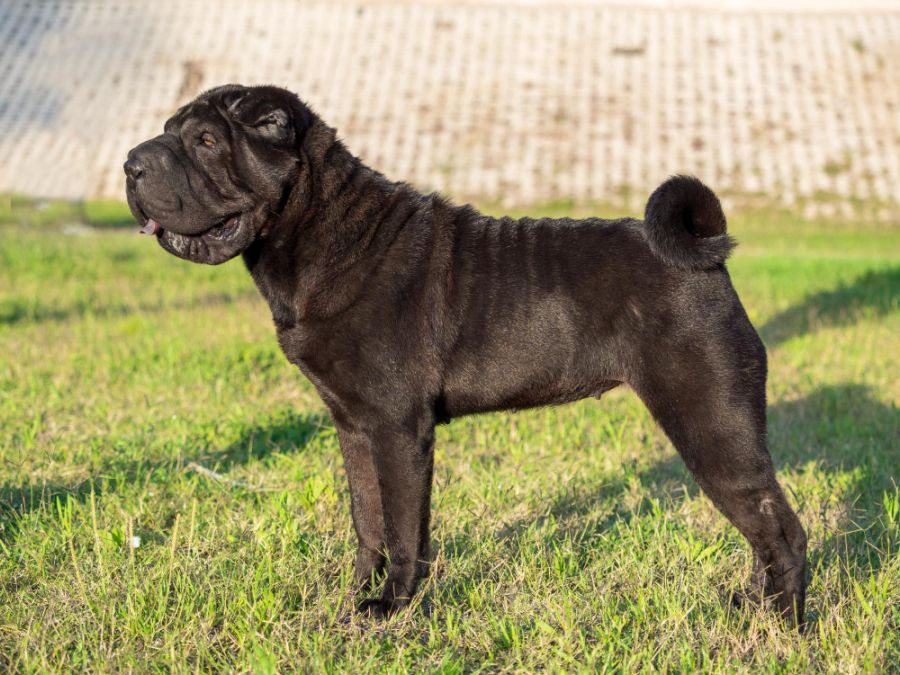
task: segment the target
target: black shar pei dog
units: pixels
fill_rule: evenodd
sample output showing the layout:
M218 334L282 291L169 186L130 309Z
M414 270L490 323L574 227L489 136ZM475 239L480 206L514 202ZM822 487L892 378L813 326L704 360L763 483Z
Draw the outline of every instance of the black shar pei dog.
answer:
M793 623L803 622L807 536L777 482L766 443L766 353L733 288L724 263L733 246L720 204L711 190L695 178L679 176L667 180L649 197L644 220L494 218L384 177L349 152L330 128L293 94L277 87L227 85L208 91L176 112L160 135L131 149L125 164L128 202L135 217L166 251L195 263L220 264L240 254L271 311L281 349L315 386L333 416L349 480L352 516L359 544L354 574L362 589L389 563L380 598L365 600L359 610L381 617L406 606L429 567L434 425L468 414L564 403L599 395L623 383L634 389L666 433L706 494L751 543L755 557L754 582L737 596L757 601L772 598L776 608Z

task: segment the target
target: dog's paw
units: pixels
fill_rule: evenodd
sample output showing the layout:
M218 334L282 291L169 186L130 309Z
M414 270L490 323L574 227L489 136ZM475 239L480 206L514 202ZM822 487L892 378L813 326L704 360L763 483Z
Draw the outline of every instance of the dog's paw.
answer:
M742 608L757 607L762 605L766 605L766 597L757 585L751 584L744 587L731 591L728 597L730 605L735 608Z
M380 599L367 599L360 603L357 609L359 613L372 618L379 619L384 619L394 613L393 604Z
M409 605L408 601L395 599L394 601L381 599L368 599L359 604L357 609L360 614L376 619L385 619L395 614L401 609Z
M740 609L749 605L757 604L754 600L749 597L745 589L737 589L730 592L728 596L728 604L733 608Z

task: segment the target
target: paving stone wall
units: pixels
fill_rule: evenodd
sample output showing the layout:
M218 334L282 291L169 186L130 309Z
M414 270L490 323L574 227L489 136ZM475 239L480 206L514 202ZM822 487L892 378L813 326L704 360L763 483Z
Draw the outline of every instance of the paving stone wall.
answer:
M158 132L174 108L206 88L225 82L276 83L296 91L338 130L351 149L387 175L464 200L520 205L556 200L640 203L654 186L673 172L694 173L734 199L756 199L832 215L900 220L900 11L860 2L855 10L816 11L808 1L799 11L757 10L747 2L728 12L714 6L641 3L635 7L559 1L464 3L360 1L104 0L0 1L0 191L66 198L123 197L122 161L128 148Z

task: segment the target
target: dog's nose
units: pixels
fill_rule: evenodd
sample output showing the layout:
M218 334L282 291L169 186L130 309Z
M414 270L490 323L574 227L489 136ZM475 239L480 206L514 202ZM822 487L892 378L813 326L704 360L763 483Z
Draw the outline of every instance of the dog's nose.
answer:
M134 158L129 158L124 164L123 168L127 176L133 179L137 179L144 171L143 163Z

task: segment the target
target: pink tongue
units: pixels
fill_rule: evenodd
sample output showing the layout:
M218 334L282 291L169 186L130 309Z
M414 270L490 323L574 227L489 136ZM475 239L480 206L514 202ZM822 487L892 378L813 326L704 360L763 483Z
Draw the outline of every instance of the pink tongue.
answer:
M140 233L145 234L149 234L154 235L158 233L162 228L156 221L152 219L148 219L147 223L141 228Z

